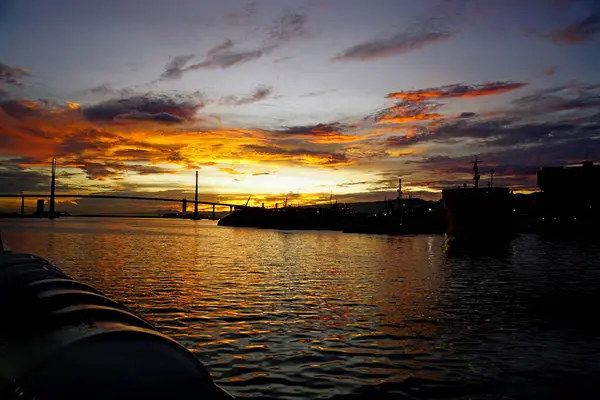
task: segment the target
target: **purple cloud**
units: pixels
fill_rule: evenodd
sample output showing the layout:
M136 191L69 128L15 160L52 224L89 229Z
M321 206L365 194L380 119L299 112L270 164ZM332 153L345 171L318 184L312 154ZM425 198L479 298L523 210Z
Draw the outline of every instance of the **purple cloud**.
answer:
M408 53L441 41L447 40L459 32L463 24L463 15L473 0L449 0L441 2L427 13L419 18L409 26L392 36L373 39L350 47L333 57L332 61L361 61L377 59Z
M23 86L23 80L31 75L26 69L22 68L12 67L0 62L0 83L4 83L9 84L16 86Z
M265 99L272 93L272 88L264 86L260 86L250 95L241 97L237 96L229 96L222 98L219 102L219 104L228 105L244 105L253 103L258 102Z

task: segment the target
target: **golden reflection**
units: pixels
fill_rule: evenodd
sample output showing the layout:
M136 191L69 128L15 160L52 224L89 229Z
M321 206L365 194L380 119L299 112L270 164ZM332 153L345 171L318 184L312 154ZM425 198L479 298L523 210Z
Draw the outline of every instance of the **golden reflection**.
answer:
M32 231L21 238L23 243L33 243L31 250L55 260L76 277L83 277L118 300L124 301L171 335L223 370L235 360L286 370L280 363L289 363L290 368L297 368L304 374L329 374L331 367L345 365L354 375L366 371L373 376L364 379L374 384L385 376L404 376L407 370L421 363L417 358L434 355L441 345L431 338L439 337L437 295L443 276L438 248L443 238L425 236L400 238L320 232L283 232L268 230L223 228L194 221L59 219L49 229L59 235L61 244L48 249L34 243L48 243L48 231ZM255 366L230 377L240 382L252 379L250 374L263 372ZM445 373L439 369L424 372L419 375L438 379Z

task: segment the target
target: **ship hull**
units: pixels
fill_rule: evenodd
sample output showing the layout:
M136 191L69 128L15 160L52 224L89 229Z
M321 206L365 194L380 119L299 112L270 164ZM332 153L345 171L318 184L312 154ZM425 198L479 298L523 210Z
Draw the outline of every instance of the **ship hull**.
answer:
M461 189L449 189L442 191L446 209L446 233L451 241L457 242L479 244L489 244L508 241L514 236L514 227L512 215L510 190L506 188L489 188L485 189L475 188L465 188Z

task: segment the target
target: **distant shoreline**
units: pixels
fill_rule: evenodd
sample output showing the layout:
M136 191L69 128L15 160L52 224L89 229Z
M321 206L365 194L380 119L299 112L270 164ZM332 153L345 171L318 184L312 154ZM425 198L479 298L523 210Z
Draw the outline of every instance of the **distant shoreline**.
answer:
M181 217L161 216L143 215L130 215L92 214L80 214L78 215L60 216L55 219L70 218L132 218L155 219L184 219L188 220L194 218L188 217L183 218ZM0 218L9 219L49 219L49 217L45 216L40 217L28 215L23 216L19 214L16 215L12 214L0 214ZM212 220L209 218L198 218L204 220Z

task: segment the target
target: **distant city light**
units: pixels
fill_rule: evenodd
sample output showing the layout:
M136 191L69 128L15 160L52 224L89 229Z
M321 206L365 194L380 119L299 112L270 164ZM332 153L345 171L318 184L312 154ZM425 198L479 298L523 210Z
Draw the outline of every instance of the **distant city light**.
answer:
M430 211L432 211L432 208L427 209Z

